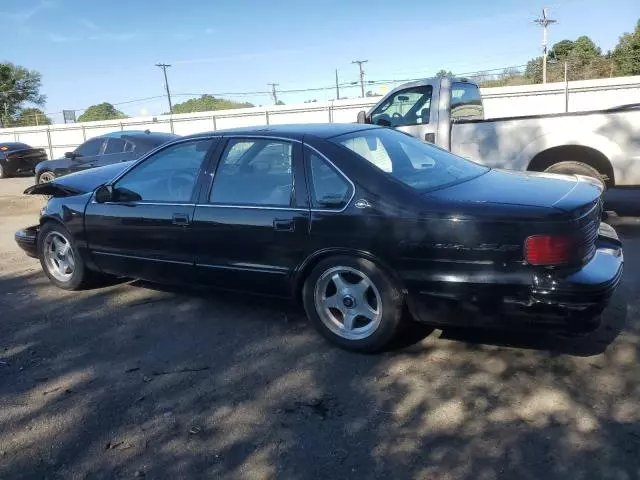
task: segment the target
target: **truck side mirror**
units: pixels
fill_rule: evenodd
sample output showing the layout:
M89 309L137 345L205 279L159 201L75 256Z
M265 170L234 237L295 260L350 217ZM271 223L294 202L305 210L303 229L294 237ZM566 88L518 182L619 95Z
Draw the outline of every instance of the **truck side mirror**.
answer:
M367 118L366 113L364 110L362 110L358 112L357 117L357 123L362 124L364 124L369 123Z

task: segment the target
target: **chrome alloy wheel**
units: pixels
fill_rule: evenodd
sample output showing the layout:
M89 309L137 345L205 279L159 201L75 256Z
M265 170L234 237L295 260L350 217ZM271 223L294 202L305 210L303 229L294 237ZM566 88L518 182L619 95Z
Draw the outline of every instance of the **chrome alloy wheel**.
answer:
M75 269L75 260L73 250L69 241L63 235L56 231L50 231L44 239L42 253L45 265L50 274L57 280L61 282L68 282L71 278Z
M51 172L43 172L38 178L38 183L40 184L47 183L55 179L55 175Z
M314 301L316 310L323 324L331 331L337 335L348 340L358 340L366 338L373 334L379 326L382 319L382 303L379 291L367 275L356 269L345 266L336 266L325 271L317 280L314 292Z

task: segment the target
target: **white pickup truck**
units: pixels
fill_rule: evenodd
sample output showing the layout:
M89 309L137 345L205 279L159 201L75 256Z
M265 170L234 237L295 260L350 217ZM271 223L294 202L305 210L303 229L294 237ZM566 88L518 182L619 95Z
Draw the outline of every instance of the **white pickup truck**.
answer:
M569 174L574 173L601 178L608 187L640 186L640 104L630 105L599 111L485 119L479 87L468 79L445 77L412 82L400 86L388 93L368 112L358 112L358 122L382 125L396 128L461 156L492 167Z

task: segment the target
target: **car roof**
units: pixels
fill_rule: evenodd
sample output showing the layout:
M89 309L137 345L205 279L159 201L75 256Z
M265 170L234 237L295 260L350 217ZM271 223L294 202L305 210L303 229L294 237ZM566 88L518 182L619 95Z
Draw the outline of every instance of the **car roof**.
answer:
M133 137L138 137L145 136L143 137L152 136L156 136L158 135L176 138L180 137L177 135L165 132L152 132L148 130L123 130L109 133L94 137L92 138L120 138L124 136Z
M243 127L205 132L183 137L184 138L196 138L214 135L225 135L229 134L238 135L265 136L277 136L295 139L300 139L306 135L312 135L321 138L329 138L358 131L370 129L382 128L378 126L363 124L319 123L317 124L291 124L247 127Z

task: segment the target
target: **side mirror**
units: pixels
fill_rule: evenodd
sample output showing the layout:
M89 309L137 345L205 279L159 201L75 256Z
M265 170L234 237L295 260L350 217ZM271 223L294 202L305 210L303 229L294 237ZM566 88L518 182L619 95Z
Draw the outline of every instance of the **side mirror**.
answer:
M363 110L362 110L358 112L357 117L357 123L362 124L364 124L369 123L367 117L366 112Z
M98 203L103 203L108 202L113 200L114 196L114 190L112 185L102 185L96 190L95 195L95 201Z
M69 159L73 159L76 158L77 155L73 152L65 152L64 157Z

